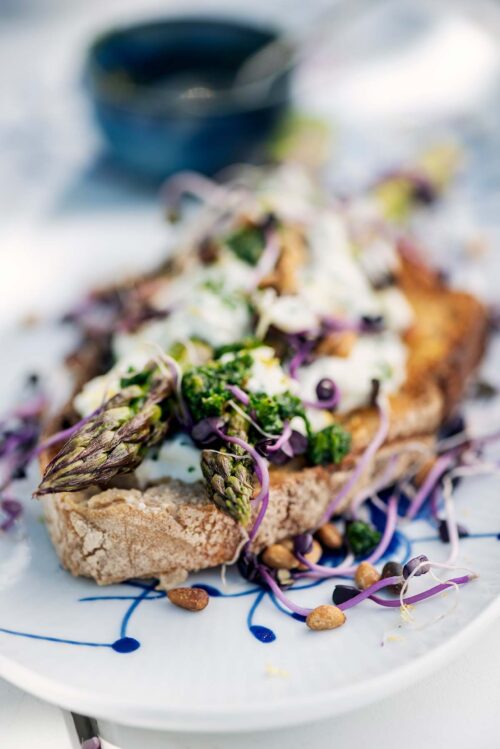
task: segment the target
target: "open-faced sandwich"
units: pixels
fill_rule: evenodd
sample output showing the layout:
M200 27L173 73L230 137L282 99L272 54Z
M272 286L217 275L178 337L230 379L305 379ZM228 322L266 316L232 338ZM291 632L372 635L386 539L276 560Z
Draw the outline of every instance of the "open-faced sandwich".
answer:
M157 578L165 588L180 584L189 572L238 561L244 574L270 586L289 586L296 569L321 575L321 548L346 547L361 558L379 544L381 534L356 518L355 507L380 488L415 479L409 498L409 516L415 515L434 483L418 491L430 473L436 482L441 475L435 449L437 431L451 415L484 349L487 319L483 305L470 295L450 289L441 275L429 267L387 215L397 205L398 211L433 200L439 184L433 170L390 174L366 193L351 199L335 199L298 167L284 166L268 171L244 170L230 183L217 185L195 175L178 176L165 189L170 209L177 209L181 193L194 192L204 205L191 214L176 253L154 273L93 294L72 316L84 332L81 345L69 361L75 380L75 396L46 432L42 459L43 477L36 495L43 499L49 532L62 563L71 572L107 584L138 577ZM343 538L330 519L355 504Z

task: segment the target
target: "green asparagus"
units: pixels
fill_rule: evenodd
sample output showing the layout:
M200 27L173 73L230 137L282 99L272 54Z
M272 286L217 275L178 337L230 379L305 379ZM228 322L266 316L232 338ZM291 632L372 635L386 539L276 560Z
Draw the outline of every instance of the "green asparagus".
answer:
M244 526L248 524L251 514L251 506L250 502L253 492L253 471L251 460L247 457L244 449L236 444L232 444L229 449L223 447L220 451L202 450L201 467L207 486L209 496L213 502ZM238 412L234 411L228 418L227 425L227 434L247 441L248 423Z
M164 439L170 420L170 398L175 389L174 375L165 371L154 362L150 362L142 371L122 380L122 390L103 404L102 408L87 420L66 443L48 465L35 496L62 491L72 492L81 490L91 485L106 483L117 475L133 471L141 462L147 449Z

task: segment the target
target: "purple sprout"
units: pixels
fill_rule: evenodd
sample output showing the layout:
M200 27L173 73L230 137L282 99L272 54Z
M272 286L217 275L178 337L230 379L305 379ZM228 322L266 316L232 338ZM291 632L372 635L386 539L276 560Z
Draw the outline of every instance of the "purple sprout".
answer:
M103 410L104 406L100 406L87 416L83 418L75 424L68 428L57 432L52 435L37 446L34 452L34 455L38 455L53 445L68 441L79 429L95 416Z
M239 400L243 405L248 406L250 402L250 399L247 393L240 388L239 386L230 384L226 387L238 401Z
M448 523L446 519L440 519L438 526L438 531L440 538L443 543L450 543L450 536L448 527ZM457 528L458 537L460 538L469 537L469 531L463 525L457 524L456 528Z
M219 439L218 429L222 428L223 420L218 417L208 417L201 420L192 427L191 436L195 443L203 447L213 443L215 440Z
M466 575L460 577L454 578L412 596L406 597L401 600L389 599L383 598L376 595L378 591L384 588L388 588L400 584L401 578L397 576L389 577L378 581L365 590L353 595L346 600L337 604L342 611L353 607L365 600L369 599L382 606L394 608L399 608L401 604L406 605L414 604L438 594L448 588L467 583L474 579L476 575Z
M360 458L348 481L344 485L340 491L330 501L321 518L318 525L321 525L329 521L331 517L356 484L366 468L371 462L376 453L385 440L389 430L389 415L387 406L380 400L376 403L379 413L379 425L377 431Z
M475 579L476 575L466 575L454 578L437 585L427 590L417 594L403 598L402 601L403 605L410 605L415 604L426 599L434 596L452 587L459 585L465 584ZM401 604L401 600L388 599L382 598L376 595L370 595L369 598L378 604L386 607L399 608Z
M190 196L202 203L213 204L218 199L226 196L227 190L224 186L197 172L186 170L177 173L163 184L160 197L167 211L170 221L176 221L180 212L181 204L183 196Z
M243 578L252 583L255 583L261 585L265 585L266 583L261 573L262 573L263 564L259 562L257 555L249 550L248 546L245 546L237 561L238 569Z
M313 539L312 534L306 532L298 535L294 537L293 541L294 547L294 554L303 556L310 552L312 548L313 544Z
M286 421L282 432L276 440L272 441L272 444L268 446L267 451L269 453L276 452L282 449L286 446L289 441L292 434L292 430L288 421Z
M405 580L412 576L420 576L429 572L431 568L431 565L427 556L422 554L413 558L406 563L403 568L403 576Z
M364 590L359 592L356 596L351 597L338 605L341 610L345 610L355 606L370 597L376 592L386 587L397 585L400 581L400 577L395 576L379 580Z
M431 494L433 490L446 472L454 464L457 454L457 450L453 449L438 458L426 477L422 485L415 495L410 504L406 514L407 519L413 519L427 499Z
M321 322L323 335L333 332L360 332L360 323L355 321L345 320L347 319L328 315L322 317Z
M256 445L257 452L274 465L281 466L285 464L294 457L305 453L307 449L308 441L306 436L297 431L289 429L286 440L282 440L283 433L279 439L267 438L259 441Z
M271 591L279 601L290 610L302 617L307 617L312 609L299 606L289 599L283 592L278 584L267 569L262 565L261 574L265 582Z
M307 362L311 354L315 341L296 334L289 336L290 342L295 352L289 363L289 374L291 378L296 379L298 370L303 364Z
M371 564L376 563L385 553L395 532L398 517L397 512L397 499L396 495L392 495L388 503L386 521L384 531L378 543L371 553L365 561ZM300 562L306 566L308 570L304 575L318 579L332 577L352 575L356 572L357 565L348 564L342 563L338 566L332 567L312 563L305 558L303 554L295 553Z
M237 562L238 570L243 577L250 582L269 589L268 581L263 573L265 571L282 589L288 587L293 583L293 579L288 570L280 570L267 567L258 557L254 552L250 551L247 544L244 548ZM285 581L282 573L286 573L286 579Z
M276 466L282 466L289 462L293 456L290 452L287 445L280 449L275 451L271 450L271 449L275 442L273 439L265 439L260 441L256 444L256 448L260 455L265 458L271 463Z
M338 406L340 399L340 392L337 386L331 378L322 378L317 384L316 389L317 401L312 401L302 400L304 406L317 409L324 409L333 410Z
M36 454L36 444L40 433L42 415L47 405L47 397L39 390L4 418L0 423L0 492L4 491L14 480L25 478L26 470ZM37 379L30 378L30 388L37 385Z
M0 502L0 509L5 516L5 519L0 524L0 531L8 532L12 528L22 512L22 506L20 502L13 498L4 497Z

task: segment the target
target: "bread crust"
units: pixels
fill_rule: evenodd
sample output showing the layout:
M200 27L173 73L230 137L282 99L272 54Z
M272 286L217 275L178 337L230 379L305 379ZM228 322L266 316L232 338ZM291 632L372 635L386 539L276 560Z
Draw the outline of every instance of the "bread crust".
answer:
M208 499L202 483L187 484L168 479L143 491L126 485L101 491L98 487L81 492L49 495L42 500L49 533L62 563L72 574L90 577L100 584L116 583L133 577L157 577L165 587L180 582L190 572L234 561L245 535L240 526ZM399 282L415 312L416 323L406 336L409 352L407 382L401 391L390 399L391 412L389 433L386 441L338 511L343 511L355 494L385 474L390 461L393 479L397 479L422 455L421 447L431 449L439 426L461 398L469 378L482 356L486 342L487 318L484 307L471 295L446 289L436 274L405 261ZM257 552L267 545L316 526L329 502L348 480L360 455L377 429L378 415L374 409L362 409L344 416L342 421L352 434L353 449L339 467L292 467L272 470L269 506L253 546ZM48 433L57 431L62 418L62 414L49 427ZM41 455L42 470L52 455ZM89 365L87 377L94 376Z
M177 584L190 572L234 561L245 535L240 525L210 502L201 481L187 486L180 481L167 480L145 490L113 488L90 496L84 493L51 495L43 499L46 521L52 541L64 566L73 574L87 576L104 585L136 577L158 577L164 585ZM336 471L315 467L284 475L280 472L273 475L268 509L253 547L256 552L270 544L317 525L329 501L348 479L352 469ZM395 455L394 476L399 476L422 454L414 448L416 440L402 440L382 449L354 492L384 474L391 458ZM425 437L418 441L422 447L431 447L433 438ZM349 504L352 493L344 500L343 507Z

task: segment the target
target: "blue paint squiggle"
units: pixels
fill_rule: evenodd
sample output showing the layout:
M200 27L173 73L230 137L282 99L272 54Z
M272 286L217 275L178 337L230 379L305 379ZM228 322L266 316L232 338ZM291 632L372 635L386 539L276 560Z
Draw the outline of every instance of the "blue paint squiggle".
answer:
M134 596L96 596L81 598L79 602L91 602L111 600L122 600L131 601L121 620L119 628L119 637L112 642L93 642L39 634L3 628L0 628L1 633L29 639L68 645L98 648L108 648L120 654L127 654L133 652L141 647L141 643L136 639L127 635L128 626L132 615L142 602L146 600L155 600L166 597L165 592L155 591L154 584L147 584L131 581L123 584L139 588L141 592Z
M122 584L138 591L136 594L130 593L119 595L97 595L79 598L80 603L125 602L129 603L119 621L117 630L118 638L111 642L94 642L21 631L0 627L1 634L64 645L109 649L119 654L130 654L141 648L141 642L128 634L132 617L146 601L156 601L166 598L166 592L156 590L156 581L132 580ZM199 583L192 586L205 590L211 598L230 599L249 597L253 599L246 618L246 625L250 634L260 643L267 644L275 642L277 635L271 628L254 622L257 613L266 599L281 612L300 622L304 622L305 617L290 611L280 602L270 590L257 586L248 587L238 592L226 593L213 585ZM437 533L410 540L405 533L398 529L381 561L388 558L398 559L402 564L414 555L414 547L419 543L442 542ZM383 529L386 514L369 502L370 520L379 530ZM333 582L335 578L329 578L293 585L290 590L294 592L313 588ZM324 565L334 567L342 561L342 554L338 552L326 552L321 560ZM500 540L500 533L496 532L471 533L461 540L476 539L493 539Z

